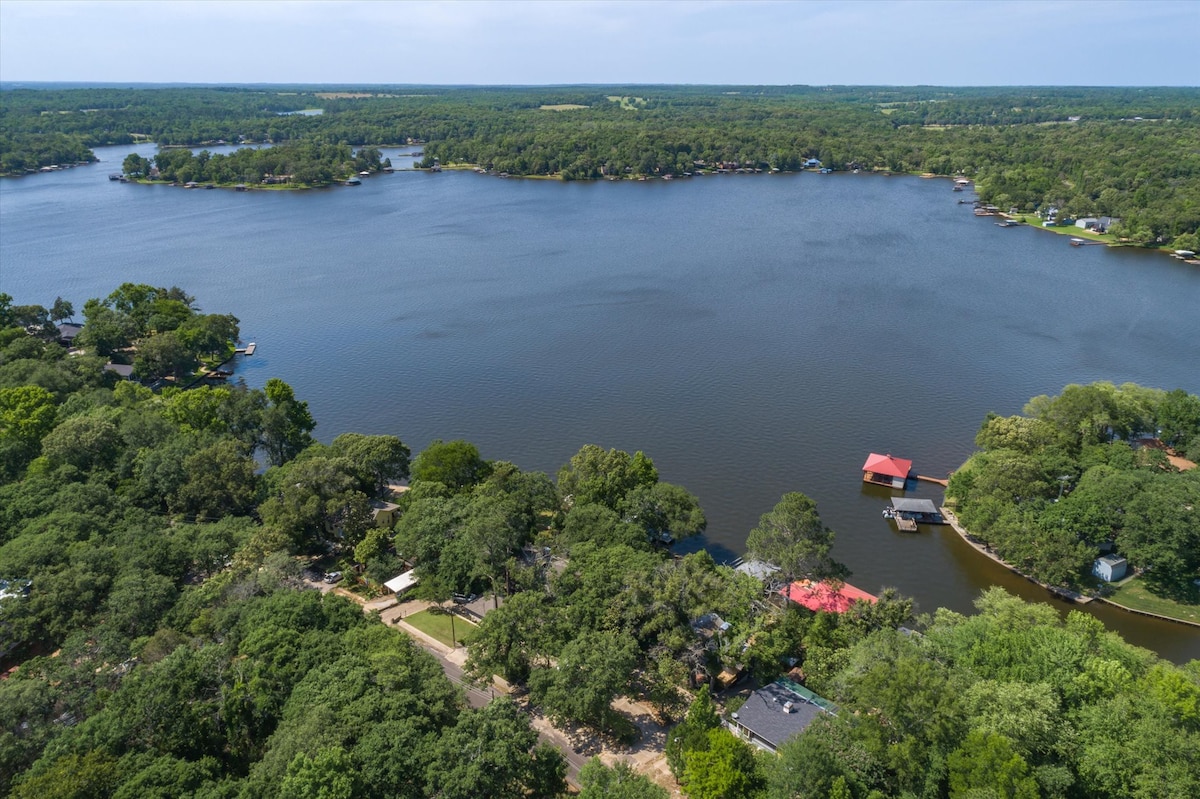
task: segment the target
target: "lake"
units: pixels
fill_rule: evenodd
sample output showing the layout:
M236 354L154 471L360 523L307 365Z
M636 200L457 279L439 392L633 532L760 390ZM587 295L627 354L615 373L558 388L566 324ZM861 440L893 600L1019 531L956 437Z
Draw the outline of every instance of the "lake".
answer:
M860 466L872 450L909 458L921 474L944 477L972 453L974 436L987 411L1016 414L1030 397L1099 379L1200 392L1200 270L1155 253L1068 246L1066 238L1030 228L1003 229L973 214L945 180L842 174L708 176L671 181L570 183L403 170L366 179L361 186L304 192L193 190L107 181L130 150L152 157L153 147L100 148L100 164L0 182L0 288L21 303L51 304L60 295L77 307L126 281L182 286L209 312L232 312L258 351L236 370L253 387L280 376L311 406L324 442L345 431L396 434L417 451L434 438L472 440L485 456L553 474L585 443L648 453L665 479L697 494L710 520L707 535L680 548L707 547L719 561L741 553L749 529L789 490L811 495L837 536L833 555L853 569L852 583L871 592L894 585L928 611L943 606L966 612L981 589L995 583L1029 599L1048 601L1047 594L973 552L947 527L904 536L880 516L891 493L862 485ZM1200 631L1099 608L1093 612L1131 641L1177 660L1200 657ZM941 488L923 483L907 495L940 500ZM398 167L412 163L388 149Z

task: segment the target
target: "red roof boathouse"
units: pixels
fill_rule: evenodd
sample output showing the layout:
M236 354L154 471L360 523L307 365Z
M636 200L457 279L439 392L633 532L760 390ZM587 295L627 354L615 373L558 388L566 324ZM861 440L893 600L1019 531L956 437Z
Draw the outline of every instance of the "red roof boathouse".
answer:
M886 486L903 490L910 471L912 467L912 461L894 457L889 454L883 455L871 453L862 467L864 474L863 480L868 483Z

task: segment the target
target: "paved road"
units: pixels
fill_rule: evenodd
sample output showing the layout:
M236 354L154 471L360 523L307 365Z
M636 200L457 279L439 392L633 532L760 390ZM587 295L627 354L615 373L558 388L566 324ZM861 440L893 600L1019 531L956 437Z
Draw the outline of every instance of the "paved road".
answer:
M496 692L489 688L482 688L467 680L461 667L452 662L439 652L433 652L441 665L448 679L453 683L462 687L466 694L469 704L474 708L481 708L489 704L491 700L495 698Z
M403 622L402 615L414 611L412 607L404 608L397 605L394 601L380 600L368 603L348 591L338 589L338 593L364 606L364 612L370 613L378 610L382 621L390 626L401 628L416 643L435 657L449 680L463 689L470 706L477 709L485 706L496 697L497 692L489 687L479 687L466 678L461 665L464 655L464 649L453 650ZM543 718L532 716L531 721L541 740L556 749L563 755L567 768L566 778L571 785L578 788L580 770L591 756L577 751L568 738ZM312 587L324 593L335 591L337 587L308 576L305 581Z
M464 649L451 650L444 645L403 622L401 617L402 609L398 607L384 609L380 616L385 623L403 629L411 639L437 659L448 679L453 683L462 687L472 708L482 708L495 698L498 692L489 687L482 688L471 683L465 676L461 664ZM579 771L590 757L576 751L566 736L554 728L544 719L533 717L532 721L539 734L539 739L558 750L564 757L567 767L567 780L574 787L579 788Z

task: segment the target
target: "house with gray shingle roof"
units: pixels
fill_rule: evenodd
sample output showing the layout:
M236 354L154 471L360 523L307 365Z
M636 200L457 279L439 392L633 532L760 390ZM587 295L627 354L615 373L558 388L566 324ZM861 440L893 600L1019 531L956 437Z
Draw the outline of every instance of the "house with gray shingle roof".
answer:
M822 714L835 715L836 709L833 704L790 680L782 679L752 692L744 704L726 721L726 725L733 733L763 749L774 752L785 742L806 729Z

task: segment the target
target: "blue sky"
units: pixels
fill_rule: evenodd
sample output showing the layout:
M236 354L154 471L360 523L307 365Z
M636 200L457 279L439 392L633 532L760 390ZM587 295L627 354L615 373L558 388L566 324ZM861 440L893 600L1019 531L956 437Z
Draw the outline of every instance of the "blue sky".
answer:
M102 81L106 82L524 84L597 83L983 85L1199 85L1200 67L1193 50L1200 25L1200 3L1195 0L942 0L938 2L828 2L652 0L549 2L451 2L196 0L116 1L0 0L0 81Z

